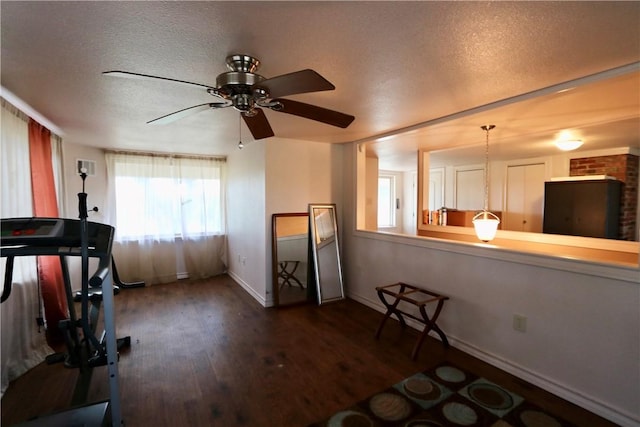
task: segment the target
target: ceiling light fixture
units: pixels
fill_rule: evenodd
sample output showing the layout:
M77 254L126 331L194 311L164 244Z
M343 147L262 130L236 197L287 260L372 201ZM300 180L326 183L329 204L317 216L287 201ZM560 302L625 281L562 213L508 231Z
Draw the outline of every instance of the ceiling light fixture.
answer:
M583 141L575 139L576 140L559 140L555 142L555 144L560 150L565 151L569 151L574 150L578 148L583 145Z
M488 211L489 174L489 131L496 127L493 125L485 125L480 127L486 132L485 157L485 169L484 173L485 177L484 200L484 210L475 215L472 220L477 237L484 242L489 242L495 237L500 220L496 215Z

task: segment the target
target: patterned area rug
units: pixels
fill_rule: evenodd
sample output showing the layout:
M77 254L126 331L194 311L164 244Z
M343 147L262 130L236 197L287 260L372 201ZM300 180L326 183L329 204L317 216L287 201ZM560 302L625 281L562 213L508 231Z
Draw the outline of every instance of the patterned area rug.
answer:
M446 364L414 375L387 389L368 398L347 409L340 411L322 422L313 424L308 427L381 427L388 426L399 427L476 426L507 427L511 426L542 427L571 427L571 424L526 401L520 396L483 378L454 365Z

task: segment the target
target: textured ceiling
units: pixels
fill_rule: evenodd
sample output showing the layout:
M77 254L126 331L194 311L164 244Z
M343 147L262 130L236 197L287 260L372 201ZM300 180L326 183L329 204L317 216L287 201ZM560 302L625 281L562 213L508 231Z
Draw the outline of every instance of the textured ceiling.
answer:
M537 91L428 122L392 136L379 138L366 143L368 155L380 158L380 168L390 170L416 170L418 149L430 151L430 167L449 166L458 166L484 162L486 135L480 125L494 124L495 128L490 131L490 156L492 160L506 160L538 158L559 153L554 142L564 139L581 139L584 144L578 151L631 148L635 154L640 155L640 64L636 63Z
M213 100L204 90L165 82L106 77L100 74L108 70L123 70L213 85L218 74L226 71L225 59L228 54L243 53L255 56L263 63L258 73L268 78L307 68L314 69L336 86L334 91L295 95L293 99L354 115L356 119L347 130L280 113L266 112L277 137L333 143L360 141L414 127L410 145L428 138L434 149L459 144L468 137L458 132L438 140L420 125L445 116L582 77L640 61L640 2L120 2L2 2L1 7L1 85L58 126L66 142L105 148L197 154L225 155L236 149L239 137L238 114L234 109L210 110L167 125L151 126L144 122L186 107ZM518 120L512 111L496 128L533 133L536 122ZM463 126L478 132L476 142L483 141L479 120L467 119ZM538 121L556 121L559 115L539 114ZM242 141L251 142L250 133L242 124Z

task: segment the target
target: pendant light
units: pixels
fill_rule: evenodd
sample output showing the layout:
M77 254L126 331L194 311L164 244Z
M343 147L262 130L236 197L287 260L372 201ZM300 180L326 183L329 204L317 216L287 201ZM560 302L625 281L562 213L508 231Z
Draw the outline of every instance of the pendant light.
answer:
M484 210L474 216L472 220L477 237L484 242L489 242L495 237L500 220L496 215L488 211L489 174L489 156L488 152L489 148L489 133L496 125L485 125L480 128L486 132L485 159L485 167Z
M244 147L244 145L241 139L241 117L242 113L239 113L239 138L238 149L242 150Z

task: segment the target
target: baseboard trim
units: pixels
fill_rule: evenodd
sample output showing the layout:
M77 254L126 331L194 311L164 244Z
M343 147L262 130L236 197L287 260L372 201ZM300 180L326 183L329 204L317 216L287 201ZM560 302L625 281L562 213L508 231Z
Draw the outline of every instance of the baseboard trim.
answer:
M622 411L568 386L510 361L499 357L453 336L447 335L448 340L452 346L485 362L547 391L557 396L624 427L637 427L640 423L640 419L635 415ZM348 297L381 313L386 313L385 307L380 303L356 294L347 293ZM406 323L416 330L421 330L423 325L408 318ZM435 334L434 338L439 339Z
M264 307L268 307L267 302L265 299L252 288L243 280L232 271L228 270L227 274L235 281L251 296L259 303Z
M639 426L640 419L634 419L632 414L627 414L600 401L573 388L524 367L485 351L452 336L447 336L452 346L517 377L537 386L559 397L598 415L621 426L628 427Z

